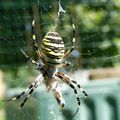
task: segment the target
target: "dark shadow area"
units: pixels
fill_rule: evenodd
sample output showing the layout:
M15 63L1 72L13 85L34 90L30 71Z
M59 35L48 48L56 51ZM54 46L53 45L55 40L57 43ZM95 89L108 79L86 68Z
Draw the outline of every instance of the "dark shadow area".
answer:
M108 96L106 100L108 101L108 102L110 110L110 117L111 119L109 120L118 120L118 113L119 115L118 111L119 113L117 103L114 97L109 96L109 98Z
M65 109L61 111L63 112L62 113L65 119L63 120L74 120L75 115L73 118L73 112L69 109Z
M89 99L86 99L85 102L85 104L87 108L87 112L88 116L87 115L88 119L89 120L96 120L95 115L95 108L93 100Z

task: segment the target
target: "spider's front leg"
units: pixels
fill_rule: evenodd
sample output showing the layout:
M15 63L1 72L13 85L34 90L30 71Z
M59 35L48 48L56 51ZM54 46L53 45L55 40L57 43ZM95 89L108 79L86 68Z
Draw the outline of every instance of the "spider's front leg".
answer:
M69 56L75 48L75 27L74 23L72 23L73 33L72 45L71 49L70 49L66 52L65 53L64 57L62 58L66 58L69 57ZM71 18L71 20L72 20L72 19Z
M21 51L26 58L33 64L37 66L37 70L40 70L42 72L44 69L44 65L37 62L27 55L23 49L21 49Z
M32 36L33 46L38 57L39 58L41 58L42 57L38 47L36 38L35 33L34 24L35 26L35 20L33 18L32 25Z

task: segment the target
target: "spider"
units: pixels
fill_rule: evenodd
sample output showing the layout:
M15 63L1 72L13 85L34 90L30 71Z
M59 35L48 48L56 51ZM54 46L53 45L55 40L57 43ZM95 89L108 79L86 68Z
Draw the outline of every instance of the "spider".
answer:
M65 61L67 57L69 57L72 51L74 50L75 46L75 26L73 22L72 23L73 32L72 47L67 51L65 51L65 45L61 37L58 32L54 31L49 31L42 40L41 45L41 50L38 49L37 41L36 39L34 25L35 25L35 21L33 18L32 25L32 36L33 46L37 55L38 58L42 60L42 63L37 62L27 55L25 51L22 48L21 50L24 55L32 64L36 65L37 69L42 73L37 76L37 77L23 92L12 98L6 101L10 101L22 98L24 98L23 102L21 103L20 108L22 108L26 102L27 100L36 88L44 81L48 92L51 90L55 91L54 92L54 95L59 105L63 108L65 105L65 101L62 95L59 84L60 80L61 80L65 83L71 88L72 88L76 97L77 101L78 107L74 115L73 115L74 117L79 109L80 104L80 100L76 87L78 87L82 92L86 98L88 96L87 94L78 83L68 76L66 75L62 72L58 72L58 68L65 67L69 66L70 64L69 62Z

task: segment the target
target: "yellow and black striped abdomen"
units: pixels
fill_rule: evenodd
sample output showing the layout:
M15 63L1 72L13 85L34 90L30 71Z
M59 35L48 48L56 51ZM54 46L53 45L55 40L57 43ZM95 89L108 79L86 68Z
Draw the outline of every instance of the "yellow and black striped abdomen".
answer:
M44 59L48 64L52 64L55 65L60 63L61 62L64 55L65 50L65 46L63 41L59 34L56 32L48 32L44 38L43 38L41 46L41 51Z

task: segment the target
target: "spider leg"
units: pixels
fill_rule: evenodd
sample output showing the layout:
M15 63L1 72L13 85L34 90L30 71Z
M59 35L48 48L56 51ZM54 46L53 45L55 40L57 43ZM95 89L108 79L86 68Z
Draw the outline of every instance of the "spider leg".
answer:
M14 101L14 100L22 98L25 94L26 95L29 90L31 90L32 87L33 89L34 83L30 84L28 88L27 88L20 94L12 98L7 100L2 100L6 102L7 101Z
M38 87L38 83L37 81L36 85L35 85L31 88L29 92L21 104L19 108L19 110L22 108L30 96L34 91L36 87L37 88Z
M62 96L62 94L59 86L57 85L55 89L55 94L54 94L56 99L58 103L61 107L62 109L65 105L65 102Z
M57 71L56 76L62 80L67 84L73 89L77 100L78 106L77 110L76 111L73 116L74 117L77 113L79 109L80 105L80 97L79 99L77 91L75 87L72 83L70 79L67 75L63 75L65 74L61 72L58 72Z
M66 61L64 61L64 62L58 65L55 65L59 68L65 68L71 65L71 63Z
M34 48L38 57L41 58L41 54L38 48L38 46L36 40L35 32L34 28L35 20L33 18L32 25L32 37Z
M19 108L19 110L23 107L26 102L33 92L34 92L35 88L37 88L42 81L43 80L39 81L42 76L40 74L33 83L34 83L33 88L32 86L30 90L29 88L29 91L27 95L21 104Z
M71 80L71 82L72 82L77 85L77 86L85 96L85 99L88 95L81 86L81 85L76 82L78 81Z
M21 49L21 51L26 58L31 61L31 63L36 65L38 70L43 70L43 65L37 62L27 55L23 49Z
M26 102L34 90L34 88L32 88L27 95L21 104L19 108L19 110L23 107Z
M72 21L73 34L72 45L71 49L70 49L66 52L65 53L63 58L64 58L68 57L75 48L75 32L76 34L75 30L75 26L73 22ZM69 17L71 18L71 16ZM71 20L72 20L73 19L71 19Z
M27 100L34 91L36 87L37 88L39 84L43 81L43 78L41 74L39 75L38 76L35 81L30 84L28 88L27 88L20 94L15 97L12 98L7 100L2 100L5 101L13 101L17 99L19 99L25 96L25 98L23 102L21 104L19 109L23 107Z

